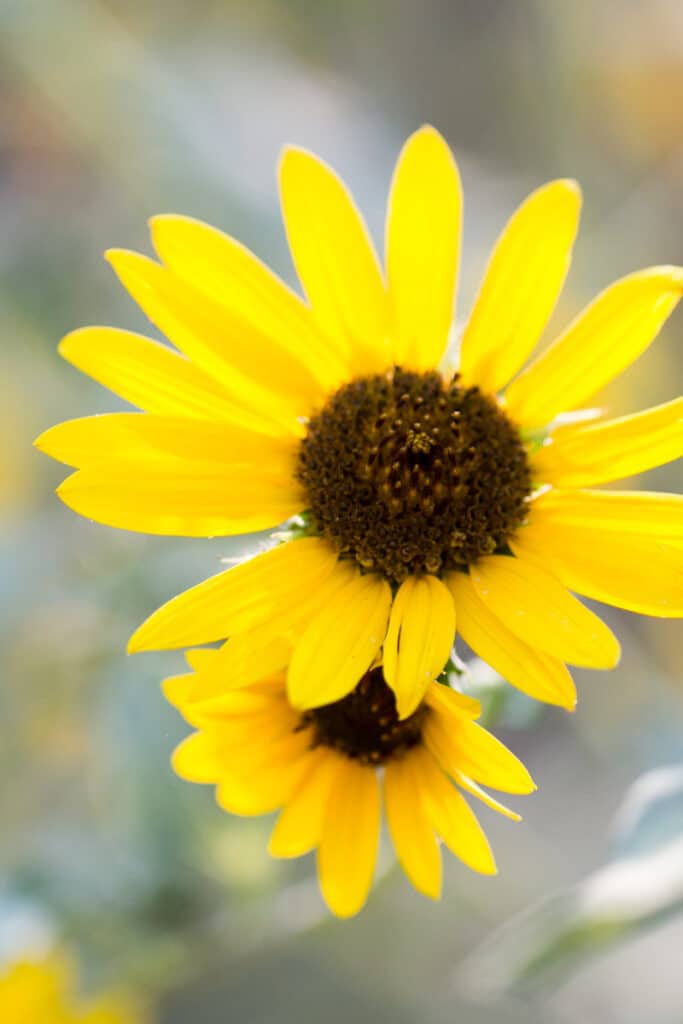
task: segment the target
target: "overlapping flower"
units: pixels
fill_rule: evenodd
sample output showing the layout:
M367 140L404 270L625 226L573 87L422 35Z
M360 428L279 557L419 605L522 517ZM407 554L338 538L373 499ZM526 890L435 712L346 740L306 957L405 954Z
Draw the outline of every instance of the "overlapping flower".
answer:
M393 695L378 666L368 671L353 692L336 703L301 713L288 700L284 671L263 678L249 670L226 679L218 650L201 649L188 652L191 673L166 679L164 693L197 731L181 743L172 758L177 773L190 781L215 784L218 803L227 811L241 815L258 815L281 810L270 839L270 853L277 857L297 857L316 849L320 885L329 908L340 917L355 914L364 904L373 879L379 839L382 795L390 834L400 863L416 889L436 900L441 892L441 859L439 840L472 869L489 875L497 869L487 841L460 788L514 820L519 817L481 789L480 784L511 793L530 793L535 787L525 767L499 741L477 724L479 702L433 682L416 712L400 720Z

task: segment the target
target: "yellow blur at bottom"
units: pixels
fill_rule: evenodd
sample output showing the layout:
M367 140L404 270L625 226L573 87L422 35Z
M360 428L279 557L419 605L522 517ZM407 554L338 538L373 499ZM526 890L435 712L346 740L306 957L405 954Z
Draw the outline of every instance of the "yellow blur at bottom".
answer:
M46 959L18 961L7 966L0 974L0 1020L9 1024L144 1024L141 1016L123 999L116 995L105 995L83 1000L78 996L74 964L67 956L53 955Z

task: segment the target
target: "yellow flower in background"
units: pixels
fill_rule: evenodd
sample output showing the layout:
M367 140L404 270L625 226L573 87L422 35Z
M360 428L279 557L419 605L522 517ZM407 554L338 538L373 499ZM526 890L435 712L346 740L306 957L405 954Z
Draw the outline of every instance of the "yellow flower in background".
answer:
M578 224L581 195L575 183L559 179L535 191L517 210L499 238L461 340L458 370L445 369L460 249L461 189L457 167L443 138L428 126L407 139L395 170L388 203L384 272L349 192L326 164L304 150L287 149L280 164L280 190L290 248L307 300L301 300L238 242L193 219L168 215L152 219L152 237L160 262L120 249L107 255L126 288L175 349L115 328L91 327L69 334L60 345L63 357L145 412L101 415L60 424L37 439L38 447L78 469L58 490L63 501L82 514L112 526L160 534L215 536L269 529L301 514L289 540L188 590L151 616L131 640L131 650L188 647L232 637L244 656L271 672L284 666L278 636L295 642L287 682L290 703L303 710L331 703L351 692L379 656L402 718L410 717L448 660L456 632L501 675L533 697L572 708L576 691L565 664L610 669L620 658L616 637L571 592L655 617L683 615L683 500L676 495L593 489L672 460L683 453L683 399L618 420L562 415L579 409L648 347L682 295L683 269L663 266L631 274L609 287L543 352L525 367L560 294Z
M503 745L474 721L480 715L478 702L437 683L430 684L423 701L410 716L399 720L394 696L378 666L365 673L357 687L338 702L301 712L288 699L284 671L260 679L253 671L226 678L225 655L220 651L199 649L186 655L193 672L164 681L164 694L197 730L177 747L172 760L177 774L192 782L215 784L218 803L227 811L241 815L259 815L281 810L270 839L270 853L277 857L297 857L316 849L320 886L329 908L341 917L354 915L365 903L373 878L380 831L382 793L388 826L399 861L416 889L436 900L441 892L440 840L471 869L487 874L495 873L495 863L485 836L459 787L512 819L520 819L481 789L480 784L510 793L530 793L535 787L525 767Z
M71 961L62 956L53 956L47 959L14 962L0 972L0 1019L7 1024L142 1024L142 1019L129 1004L117 997L106 996L82 1000L76 994L75 973Z

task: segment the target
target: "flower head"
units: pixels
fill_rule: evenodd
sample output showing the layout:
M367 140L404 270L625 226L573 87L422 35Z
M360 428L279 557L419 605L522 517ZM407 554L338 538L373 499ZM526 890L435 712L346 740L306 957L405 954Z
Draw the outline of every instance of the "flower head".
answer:
M77 998L73 964L65 956L53 956L47 959L18 961L11 964L0 974L0 1020L19 1024L141 1024L142 1019L125 1000L115 996L105 996L87 1000Z
M58 489L63 500L82 514L110 525L161 534L214 537L272 528L297 516L288 541L201 584L163 606L135 633L131 650L191 646L232 637L243 654L278 670L278 638L294 643L287 684L290 702L301 711L336 702L352 692L379 656L401 719L412 715L447 662L456 633L513 685L542 700L573 708L576 692L565 664L611 669L620 658L617 638L571 592L658 617L683 615L683 500L677 495L594 490L682 455L683 398L622 419L561 415L578 410L647 348L681 297L683 269L661 266L632 274L609 287L542 353L525 366L556 304L567 270L579 218L580 194L575 182L559 179L537 190L516 210L496 246L463 334L457 367L447 353L460 248L461 192L458 170L443 138L428 126L407 139L395 170L388 205L384 271L348 191L330 168L306 151L288 148L280 165L281 199L289 243L307 301L301 300L235 240L192 219L169 215L152 219L152 237L160 262L120 249L107 254L120 279L174 348L113 328L85 328L66 337L60 348L65 358L143 410L66 422L39 437L38 446L78 469Z
M281 810L270 839L270 853L277 857L297 857L316 849L321 890L331 910L340 916L354 915L364 904L372 882L379 839L382 792L389 830L401 865L416 889L435 899L441 890L440 840L472 869L490 875L496 868L487 840L460 789L508 816L519 818L480 788L480 784L511 793L527 793L536 788L525 768L503 745L476 723L479 703L441 684L431 683L422 702L411 715L400 720L392 690L387 686L380 666L369 669L352 692L336 702L302 712L289 702L284 671L256 679L253 672L226 679L224 654L215 650L194 650L187 657L195 672L165 680L165 694L197 731L181 743L172 758L176 772L190 781L215 784L218 802L229 813L255 815Z

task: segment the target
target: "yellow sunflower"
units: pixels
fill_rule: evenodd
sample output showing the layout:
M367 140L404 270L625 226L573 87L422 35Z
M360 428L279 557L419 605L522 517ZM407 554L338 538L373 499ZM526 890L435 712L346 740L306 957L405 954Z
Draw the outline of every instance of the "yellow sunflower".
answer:
M116 997L106 996L84 1001L77 998L74 966L69 959L61 955L54 955L46 959L18 961L11 964L0 973L0 1020L9 1024L141 1024L142 1019L129 1004Z
M478 702L436 682L431 684L417 709L405 719L398 718L395 698L378 666L369 670L350 694L331 704L304 711L294 708L287 696L286 673L280 671L263 678L249 668L227 679L222 651L198 649L186 655L193 672L165 680L164 695L198 731L182 742L173 755L174 770L188 781L215 784L219 806L237 815L258 815L281 810L270 839L270 853L277 857L297 857L317 849L318 874L323 895L332 912L343 917L355 914L365 902L373 879L380 831L382 791L388 826L398 858L411 883L421 892L437 900L441 889L440 840L471 869L487 874L496 873L495 863L483 830L457 786L514 820L520 818L481 789L479 783L510 793L524 794L536 789L526 769L508 749L475 722L480 710Z
M69 421L46 432L36 444L78 470L58 489L63 501L85 516L121 528L161 534L212 536L267 530L295 517L286 541L180 595L150 617L131 640L131 650L193 646L232 637L245 655L274 671L278 636L295 640L287 688L292 705L307 710L349 694L379 655L402 718L411 715L448 660L456 630L470 647L511 683L539 699L572 708L576 693L565 663L607 669L619 661L619 643L604 623L569 592L654 616L683 616L683 506L681 496L596 490L594 485L628 477L682 455L683 399L613 421L580 413L581 407L648 347L682 295L683 269L664 266L636 272L607 288L545 351L523 368L553 310L566 274L579 217L580 191L573 181L556 180L532 193L512 216L495 248L461 340L457 365L448 355L460 245L461 189L456 163L441 135L428 126L410 136L400 155L390 190L383 272L363 221L345 186L326 164L302 149L287 149L280 163L280 189L287 236L306 299L300 299L237 241L196 220L167 214L151 220L152 237L160 263L129 251L113 250L107 256L128 291L175 348L114 328L90 327L64 338L61 355L143 411Z

